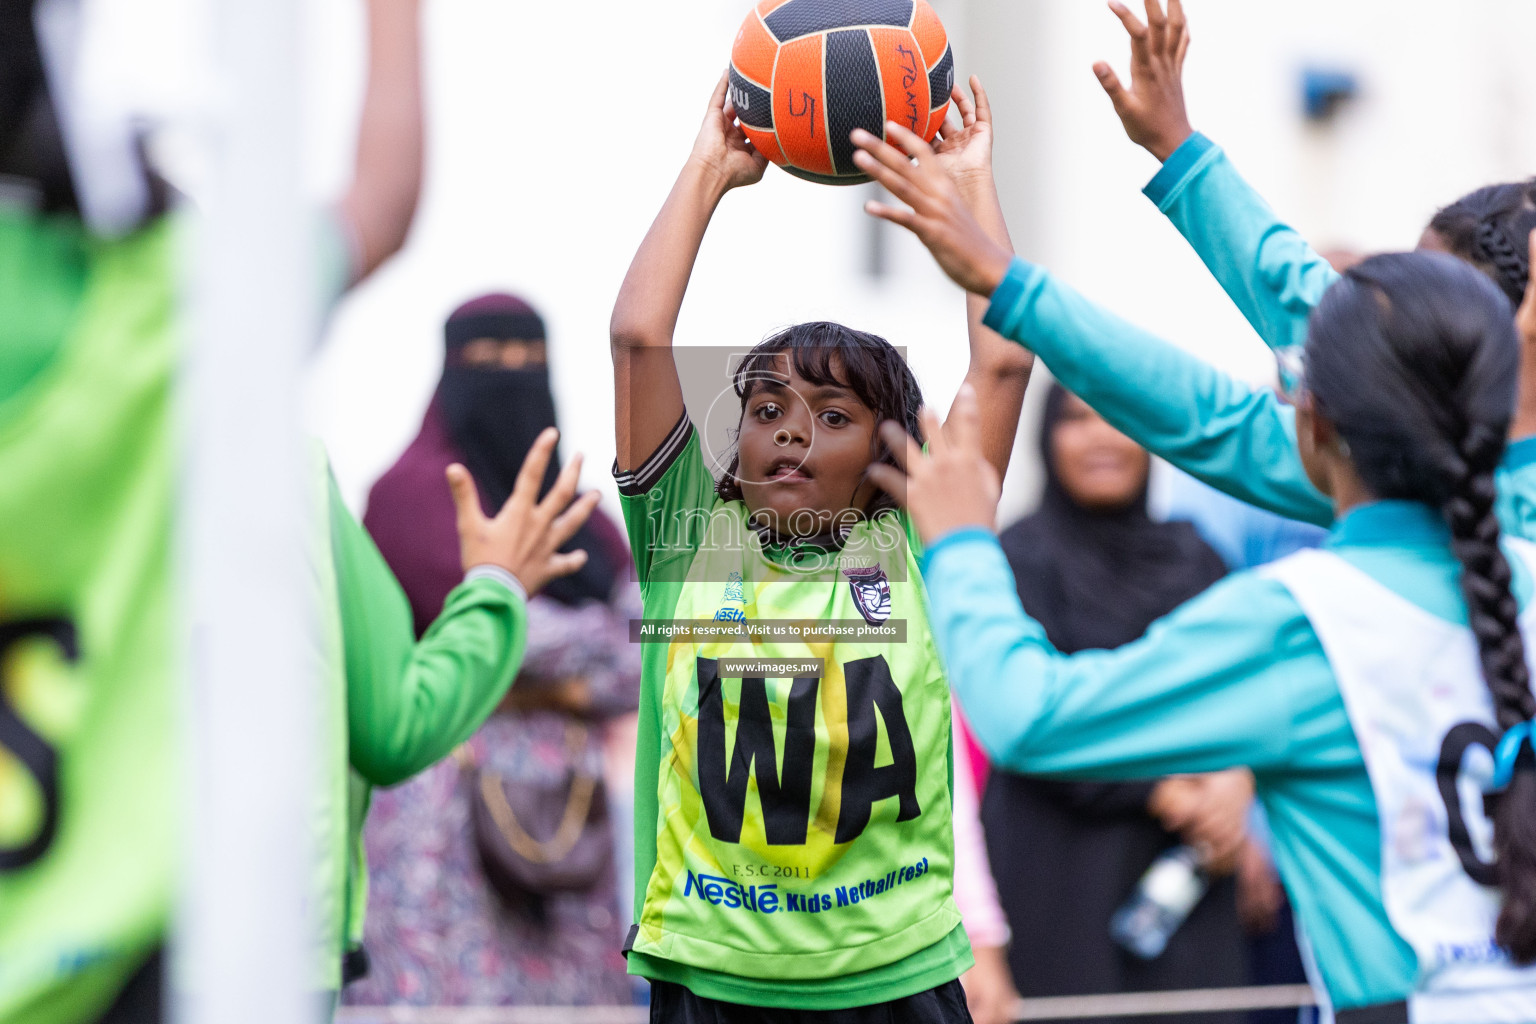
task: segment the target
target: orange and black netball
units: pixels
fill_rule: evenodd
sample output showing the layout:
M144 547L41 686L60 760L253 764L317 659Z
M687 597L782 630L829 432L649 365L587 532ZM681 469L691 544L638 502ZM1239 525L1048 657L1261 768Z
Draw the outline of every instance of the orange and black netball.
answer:
M831 184L849 184L869 180L853 163L852 129L861 128L883 138L886 121L895 121L931 142L947 113L954 76L953 57L943 26L926 0L761 0L745 19L734 44L730 69L730 93L738 120L753 145L770 160L800 178Z

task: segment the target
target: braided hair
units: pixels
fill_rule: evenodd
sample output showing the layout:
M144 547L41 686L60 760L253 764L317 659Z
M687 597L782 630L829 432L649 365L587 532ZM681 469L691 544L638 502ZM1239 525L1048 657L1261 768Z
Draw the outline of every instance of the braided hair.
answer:
M847 388L874 412L877 424L890 419L902 424L908 433L922 443L923 437L920 416L923 399L917 380L899 351L883 338L827 321L796 324L760 342L744 357L732 379L744 415L748 401L767 380L782 376L783 368L778 356L787 353L796 375L816 386L831 384ZM739 453L733 453L726 472L716 485L716 494L727 502L743 498L738 476ZM893 499L881 490L863 512L870 517L897 507ZM880 461L895 466L894 458L879 440Z
M1437 212L1428 226L1444 240L1452 253L1472 263L1496 282L1507 297L1517 306L1521 303L1530 274L1528 241L1531 231L1536 228L1536 177L1525 182L1498 184L1476 190Z
M1536 716L1536 705L1511 586L1511 568L1501 548L1494 479L1514 406L1519 351L1508 305L1490 281L1462 261L1438 252L1378 255L1352 268L1329 290L1313 315L1307 346L1307 382L1320 412L1335 425L1365 486L1377 498L1418 500L1439 509L1449 527L1482 673L1491 694L1499 727L1505 730ZM1526 748L1509 788L1497 798L1494 821L1497 880L1504 897L1495 937L1520 964L1536 961L1536 763Z

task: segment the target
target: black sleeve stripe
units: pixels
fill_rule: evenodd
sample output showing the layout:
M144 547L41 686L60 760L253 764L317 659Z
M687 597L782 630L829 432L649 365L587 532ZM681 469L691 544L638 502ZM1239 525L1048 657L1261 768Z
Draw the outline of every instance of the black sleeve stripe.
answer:
M655 486L675 461L693 434L694 428L685 409L677 423L664 441L638 468L621 472L615 459L613 474L620 493L626 496L634 496L645 493Z

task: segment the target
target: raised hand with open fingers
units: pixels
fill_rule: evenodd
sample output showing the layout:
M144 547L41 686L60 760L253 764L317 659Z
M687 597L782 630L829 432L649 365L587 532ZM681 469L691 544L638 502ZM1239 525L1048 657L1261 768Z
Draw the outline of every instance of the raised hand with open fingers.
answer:
M925 544L961 528L982 527L994 531L1001 484L998 472L983 452L980 412L974 389L968 383L961 387L946 425L932 408L922 409L922 424L930 445L927 454L900 425L889 421L881 425L880 434L902 469L879 463L869 466L870 480L909 510Z
M540 433L524 461L511 495L493 518L484 515L475 483L467 469L458 463L448 467L447 476L456 508L462 567L466 570L483 565L495 565L511 573L531 596L554 579L573 573L584 565L588 556L584 550L562 553L558 551L588 519L600 496L595 491L575 497L582 459L579 453L565 466L547 495L540 501L538 492L558 438L558 431L551 427Z
M1131 41L1131 86L1126 88L1107 62L1096 62L1092 69L1112 103L1129 138L1152 153L1160 161L1164 161L1192 134L1182 88L1182 69L1190 38L1181 0L1168 0L1166 15L1159 0L1145 0L1147 23L1143 24L1121 1L1111 0L1108 5L1127 30Z
M963 191L972 184L990 184L992 169L993 126L989 99L978 77L972 74L968 82L974 98L968 97L958 84L954 86L951 96L960 124L957 128L951 119L946 119L934 141L932 148L940 163Z
M872 201L865 204L866 212L911 230L928 248L946 273L969 292L990 296L1004 276L1013 257L1010 252L991 238L970 212L956 184L933 149L918 136L895 122L886 122L886 136L897 144L886 143L865 131L856 129L851 136L857 148L853 161L909 209Z
M722 74L712 94L690 158L706 167L718 177L722 191L755 183L763 177L768 161L751 144L736 122L735 111L728 94L730 77L728 72Z

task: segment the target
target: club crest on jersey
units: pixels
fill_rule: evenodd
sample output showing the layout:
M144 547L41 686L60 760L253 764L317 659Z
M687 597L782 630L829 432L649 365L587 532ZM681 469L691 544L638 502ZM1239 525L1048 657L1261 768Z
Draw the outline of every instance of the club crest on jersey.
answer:
M732 571L729 576L722 598L722 606L715 612L714 621L745 621L744 607L743 579L740 573Z
M891 594L889 582L884 570L880 565L864 567L843 567L842 572L848 579L853 598L863 618L872 626L885 622L891 614Z

